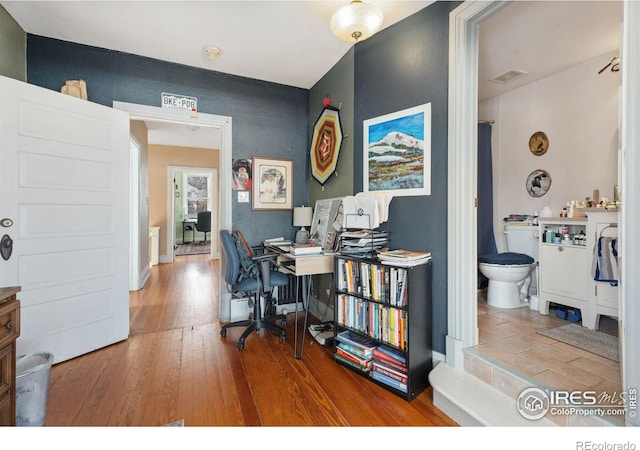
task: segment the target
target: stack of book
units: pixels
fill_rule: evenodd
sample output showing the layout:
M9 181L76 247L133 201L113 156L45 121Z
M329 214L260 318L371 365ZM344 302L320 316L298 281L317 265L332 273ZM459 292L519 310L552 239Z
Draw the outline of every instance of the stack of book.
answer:
M401 353L389 347L379 345L373 352L373 357L371 373L371 378L390 386L405 393L408 392L407 381L408 377L406 357Z
M312 242L311 243L299 244L295 244L290 247L290 253L297 256L301 255L305 255L322 254L322 246Z
M334 356L336 360L355 368L363 372L369 372L372 367L373 352L377 345L374 341L365 337L349 331L344 331L336 335L337 344Z
M398 249L396 250L382 251L378 253L378 258L382 264L392 265L405 267L409 267L425 263L431 260L431 252L421 252L402 249Z

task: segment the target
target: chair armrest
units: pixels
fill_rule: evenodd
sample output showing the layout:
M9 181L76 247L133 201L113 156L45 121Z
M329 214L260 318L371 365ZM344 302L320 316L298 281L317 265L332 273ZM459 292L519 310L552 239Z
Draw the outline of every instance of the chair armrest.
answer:
M270 291L271 287L270 277L271 271L271 265L276 263L274 262L277 258L277 254L271 253L266 253L259 255L254 255L251 259L256 262L259 266L262 283L263 292Z
M275 253L265 253L263 254L255 255L250 258L254 261L258 262L275 260L279 254Z

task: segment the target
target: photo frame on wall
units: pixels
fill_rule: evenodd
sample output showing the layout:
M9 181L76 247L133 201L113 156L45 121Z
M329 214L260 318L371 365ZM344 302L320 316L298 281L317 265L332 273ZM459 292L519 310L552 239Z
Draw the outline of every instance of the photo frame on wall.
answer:
M431 102L414 107L363 121L363 192L372 191L383 191L393 196L430 195L431 181Z
M252 210L293 210L293 160L289 159L281 159L262 157L252 157Z

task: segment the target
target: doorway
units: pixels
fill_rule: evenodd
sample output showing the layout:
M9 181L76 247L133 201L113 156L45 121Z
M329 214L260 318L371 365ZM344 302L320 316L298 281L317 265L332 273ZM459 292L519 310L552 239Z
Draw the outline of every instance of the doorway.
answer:
M170 214L169 221L170 227L167 233L168 238L167 249L176 249L179 245L196 244L197 240L206 238L196 230L193 221L196 217L197 211L212 211L211 231L207 233L207 241L210 241L210 256L214 259L220 259L220 251L215 238L218 234L218 173L217 169L202 167L169 166L167 185L171 187L168 191L168 210ZM189 197L189 191L202 191L197 199ZM202 184L196 188L192 187L194 183ZM176 251L170 253L175 256Z
M448 311L447 364L453 367L463 368L462 348L474 345L478 341L476 287L476 214L474 206L476 183L476 163L477 83L478 63L477 58L478 24L496 12L503 6L503 2L480 3L467 1L452 12L450 18L449 115L448 155L449 159L448 239ZM640 244L630 231L637 227L640 203L634 202L632 193L640 191L640 159L630 149L638 148L640 137L634 130L640 122L640 92L638 79L623 74L633 73L640 65L640 43L636 40L637 26L640 21L640 6L632 2L624 2L622 15L621 62L622 81L620 89L621 96L620 167L621 192L629 194L620 219L620 237L625 260L621 275L626 281L621 287L619 304L620 318L623 322L630 317L638 317L640 306L637 302L628 301L639 288L640 281L631 274L639 265ZM623 390L634 385L640 377L640 362L630 356L636 354L640 327L623 324L622 331ZM629 422L638 426L638 419L634 417Z
M151 120L190 125L194 127L214 127L220 129L219 182L219 193L218 200L219 218L218 223L221 228L232 229L232 181L231 177L232 169L232 118L227 116L220 116L170 108L164 108L120 102L113 102L113 108L129 113L130 120L139 120L144 121ZM221 283L219 291L219 315L221 321L229 321L230 315L230 295Z

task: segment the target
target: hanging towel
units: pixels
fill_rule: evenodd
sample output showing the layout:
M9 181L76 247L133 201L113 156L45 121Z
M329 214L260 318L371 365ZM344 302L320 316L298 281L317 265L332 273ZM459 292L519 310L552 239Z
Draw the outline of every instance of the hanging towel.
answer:
M612 237L600 237L598 240L594 250L593 265L593 275L595 281L608 281L615 287L618 283L617 239Z

